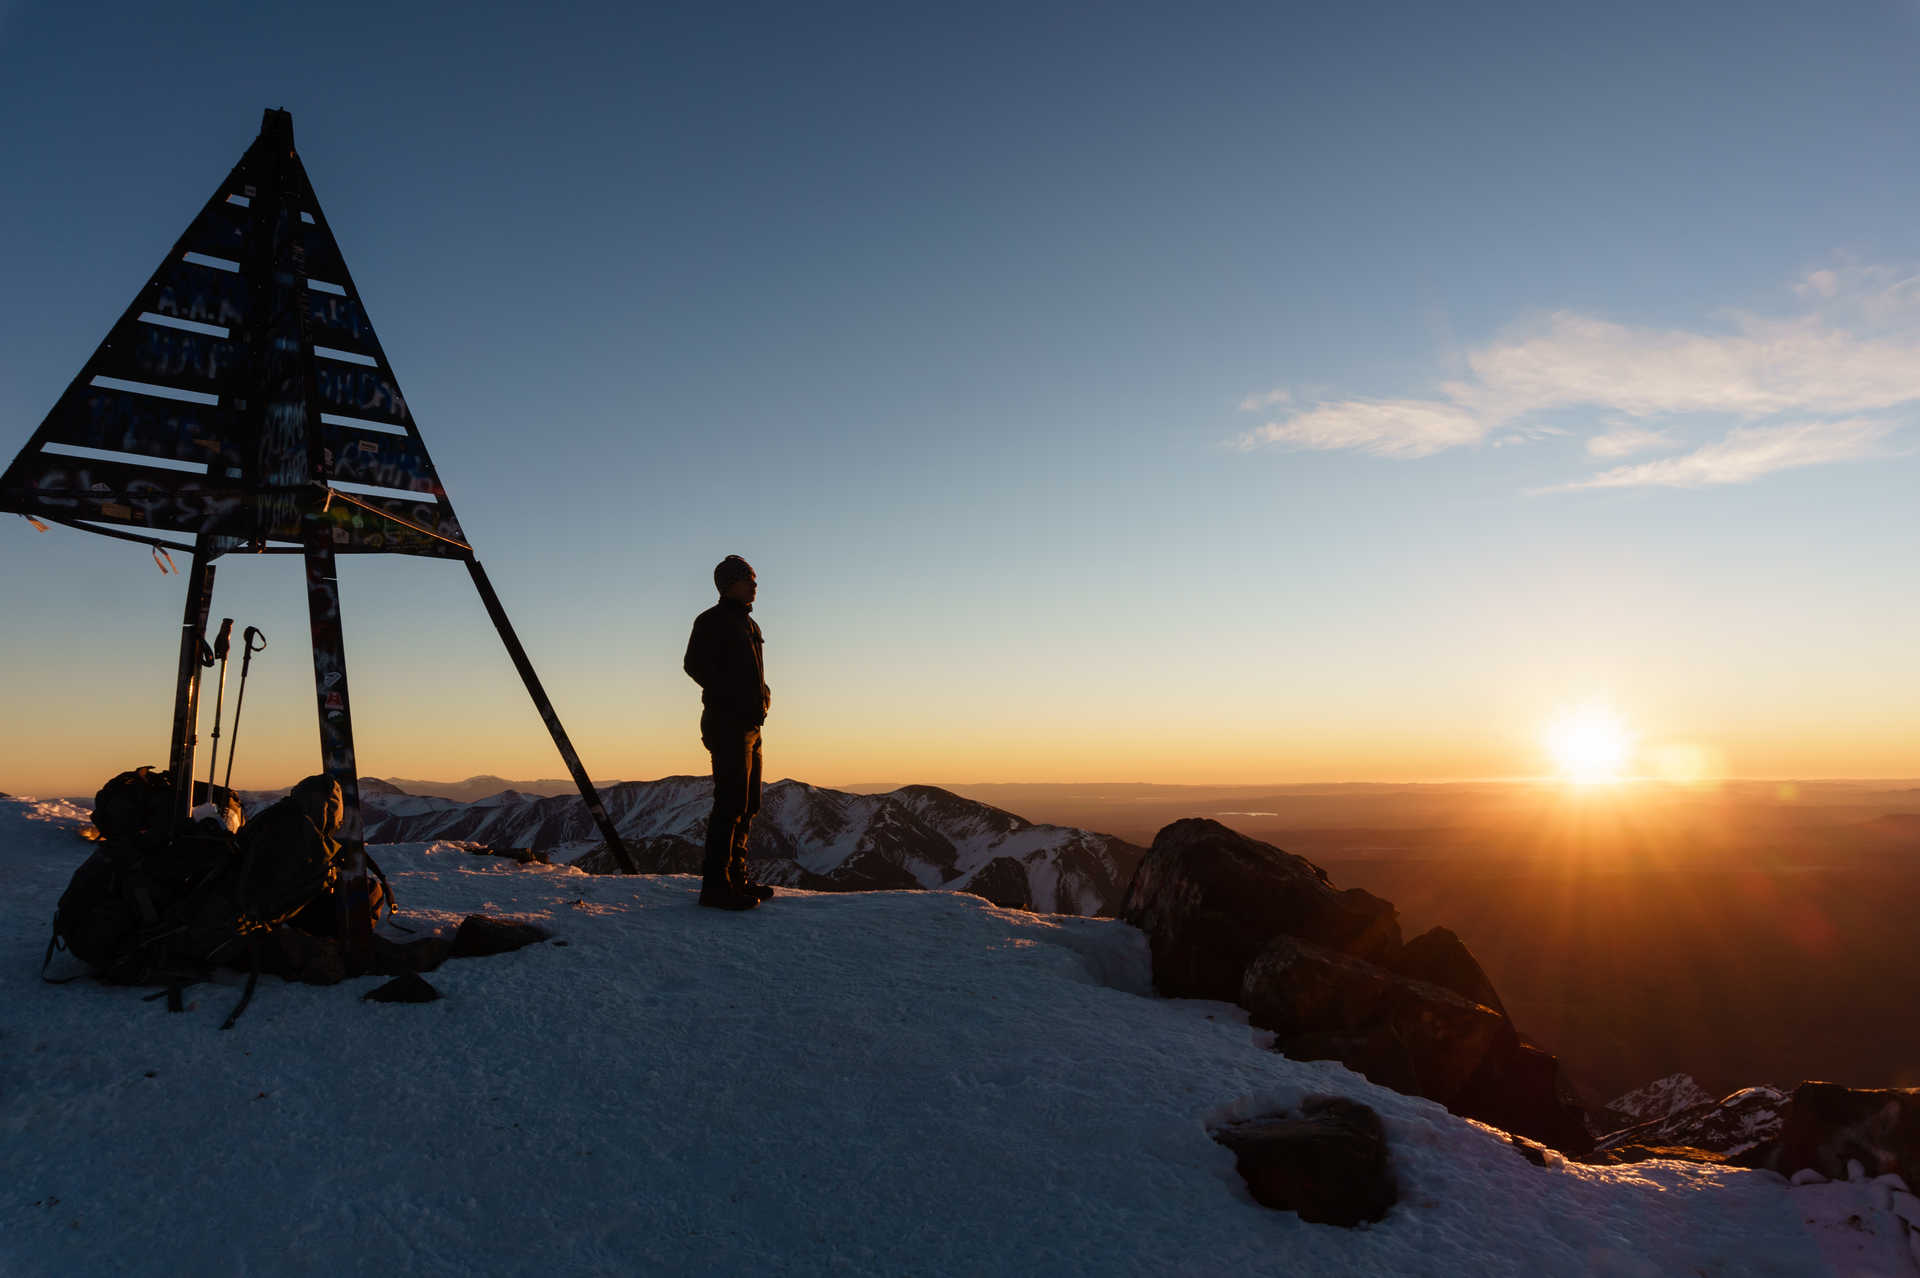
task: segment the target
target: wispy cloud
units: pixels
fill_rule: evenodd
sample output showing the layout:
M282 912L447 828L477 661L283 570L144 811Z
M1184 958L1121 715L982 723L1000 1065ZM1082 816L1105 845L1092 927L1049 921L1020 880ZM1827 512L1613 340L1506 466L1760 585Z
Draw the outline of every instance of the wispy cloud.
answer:
M1248 395L1239 402L1239 410L1243 412L1255 412L1279 405L1291 403L1294 397L1292 391L1283 387L1256 394Z
M1742 428L1689 455L1615 470L1556 490L1659 482L1684 486L1742 481L1775 469L1866 454L1856 451L1763 463L1768 449L1817 451L1816 439L1860 441L1870 424L1849 419L1920 405L1920 276L1888 268L1845 264L1809 272L1791 286L1800 311L1781 318L1729 311L1716 332L1634 326L1564 311L1466 353L1467 377L1443 383L1429 396L1385 399L1344 398L1307 405L1238 436L1238 446L1360 451L1400 459L1421 458L1449 448L1514 441L1541 431L1540 415L1589 408L1617 421L1585 443L1588 456L1607 460L1657 448L1684 447L1678 428L1689 419L1716 415L1755 424L1787 417L1817 424ZM1288 399L1250 396L1240 405L1248 412L1289 403ZM1891 427L1873 426L1876 439Z
M1891 422L1854 419L1782 426L1733 428L1723 439L1681 456L1616 467L1586 479L1537 489L1537 494L1591 489L1656 486L1689 488L1745 483L1775 471L1876 456L1880 442L1892 429Z
M1324 403L1281 422L1271 422L1248 433L1239 442L1244 448L1273 443L1314 450L1358 449L1384 457L1420 458L1451 447L1479 441L1488 427L1463 408L1445 403L1410 400L1354 401Z
M1666 432L1631 426L1621 426L1602 434L1589 437L1585 446L1588 454L1595 457L1608 458L1620 457L1652 449L1671 448L1678 442Z

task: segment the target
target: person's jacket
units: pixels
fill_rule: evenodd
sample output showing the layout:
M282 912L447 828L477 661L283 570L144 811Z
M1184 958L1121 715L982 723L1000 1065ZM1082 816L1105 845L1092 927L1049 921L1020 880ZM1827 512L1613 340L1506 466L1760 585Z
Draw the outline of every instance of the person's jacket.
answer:
M716 605L696 616L683 663L685 671L703 690L703 703L708 709L749 727L763 725L770 705L770 692L764 680L763 635L746 604L724 597Z

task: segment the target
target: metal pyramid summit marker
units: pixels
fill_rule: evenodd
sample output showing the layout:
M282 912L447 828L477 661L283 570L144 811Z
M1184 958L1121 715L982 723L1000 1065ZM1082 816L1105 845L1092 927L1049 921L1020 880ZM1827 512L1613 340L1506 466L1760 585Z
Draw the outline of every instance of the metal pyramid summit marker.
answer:
M336 552L384 552L457 557L472 553L293 145L290 113L268 110L258 138L196 216L0 480L3 508L101 531L120 526L144 532L219 537L223 548L300 550L319 516Z
M365 862L335 559L336 553L394 553L461 559L603 835L624 870L635 869L510 625L486 574L469 546L297 153L290 112L268 109L257 138L220 184L0 478L0 510L191 554L170 762L177 820L191 806L199 681L216 557L238 550L305 556L324 770L341 783L348 813L340 835L350 880L365 886Z

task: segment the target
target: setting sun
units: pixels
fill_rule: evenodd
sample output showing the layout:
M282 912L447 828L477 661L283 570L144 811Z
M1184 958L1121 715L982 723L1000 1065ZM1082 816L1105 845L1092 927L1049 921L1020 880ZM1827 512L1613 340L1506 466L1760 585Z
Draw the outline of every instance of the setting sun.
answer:
M1551 724L1545 734L1545 743L1561 773L1567 780L1584 784L1617 781L1632 752L1633 738L1617 714L1601 706L1584 706L1564 713Z

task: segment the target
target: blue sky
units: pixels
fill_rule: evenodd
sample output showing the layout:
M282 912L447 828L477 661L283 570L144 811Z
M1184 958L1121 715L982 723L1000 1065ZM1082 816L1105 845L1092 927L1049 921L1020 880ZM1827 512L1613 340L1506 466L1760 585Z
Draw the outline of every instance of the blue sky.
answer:
M1739 775L1914 775L1912 443L1920 388L1916 5L1740 6L919 7L67 6L0 7L0 243L11 304L0 315L0 449L17 449L256 130L263 106L291 109L301 154L454 502L590 766L604 778L704 770L679 649L721 554L756 563L776 702L770 768L810 780L1327 780L1516 775L1542 770L1541 725L1571 704L1611 705L1646 747L1689 745ZM2 715L37 727L0 747L0 790L77 790L164 753L180 587L136 547L0 519ZM363 770L380 775L556 775L561 769L456 565L361 558L343 579ZM213 607L275 640L254 673L236 782L272 784L309 771L316 751L299 576L288 561L224 559Z

